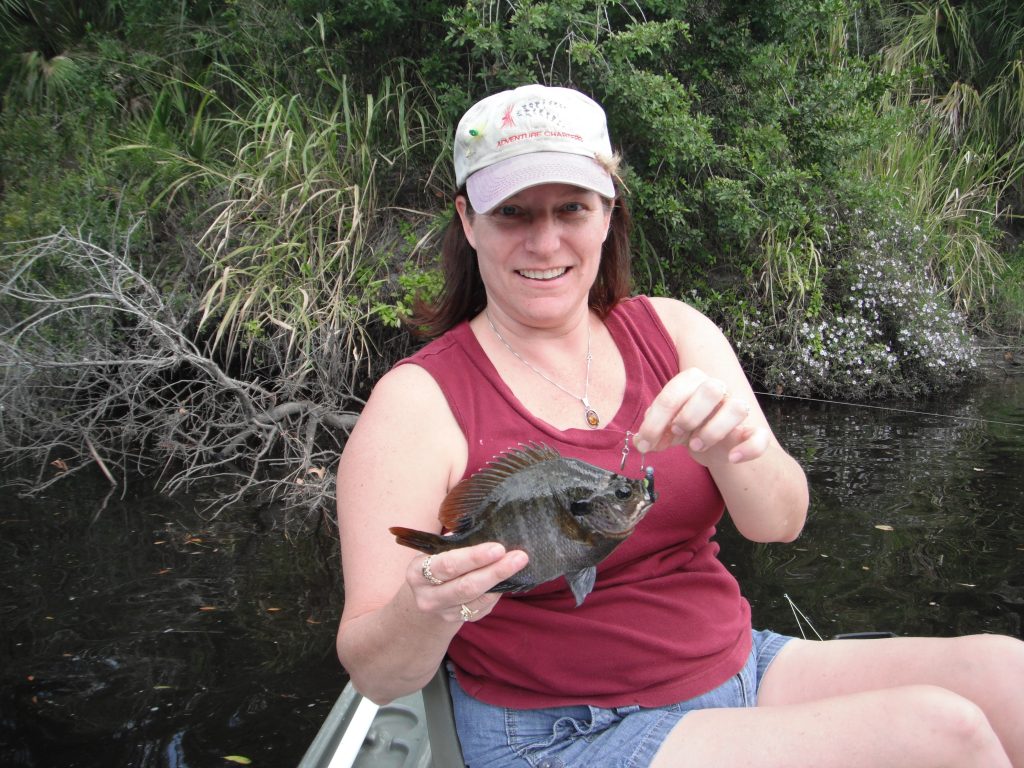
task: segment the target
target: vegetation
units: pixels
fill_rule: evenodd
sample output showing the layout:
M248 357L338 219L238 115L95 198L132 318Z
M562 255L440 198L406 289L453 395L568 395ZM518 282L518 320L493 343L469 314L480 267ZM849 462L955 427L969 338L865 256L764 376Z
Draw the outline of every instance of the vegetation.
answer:
M467 105L488 91L532 81L571 85L593 94L607 109L635 216L636 290L683 297L710 314L728 330L757 385L777 392L850 398L922 395L960 386L977 372L976 334L1024 329L1019 210L1024 198L1024 8L1006 0L915 2L848 0L707 3L700 0L373 0L215 0L171 5L143 0L0 0L0 341L4 374L0 449L35 462L40 480L53 479L53 468L175 466L164 480L233 472L251 488L314 508L331 490L328 455L371 381L409 348L397 325L414 292L435 289L436 236L449 215L451 128ZM171 424L184 399L207 404Z

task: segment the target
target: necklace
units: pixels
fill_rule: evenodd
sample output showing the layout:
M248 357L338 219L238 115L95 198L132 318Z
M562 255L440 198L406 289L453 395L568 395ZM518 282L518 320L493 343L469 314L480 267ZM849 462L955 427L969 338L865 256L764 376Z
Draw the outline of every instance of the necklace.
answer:
M573 398L580 401L583 405L585 421L591 429L597 429L601 424L599 415L589 402L589 381L592 358L591 351L591 331L588 319L588 334L586 360L586 372L584 393L581 397L550 378L542 371L534 366L513 349L499 332L487 312L485 310L485 316L492 331L505 348L530 369L545 380Z

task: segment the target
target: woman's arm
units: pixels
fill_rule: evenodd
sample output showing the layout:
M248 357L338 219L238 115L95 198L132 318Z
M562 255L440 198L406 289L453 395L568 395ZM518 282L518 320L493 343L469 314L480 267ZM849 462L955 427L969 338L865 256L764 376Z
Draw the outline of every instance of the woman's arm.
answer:
M338 470L337 501L345 595L344 608L337 636L337 653L358 691L380 704L421 688L436 671L453 636L462 625L459 606L468 603L478 621L493 607L499 596L485 591L526 565L524 553L506 552L499 544L486 544L436 555L430 572L447 583L438 586L428 583L421 571L424 555L397 544L387 528L394 525L439 532L438 509L449 488L460 479L467 461L466 442L437 384L421 367L403 364L379 380L345 447Z
M792 541L799 533L807 516L808 496L806 478L800 465L782 449L772 433L730 344L718 328L696 309L672 299L651 299L656 311L676 343L682 372L669 381L650 406L635 441L639 450L656 450L676 444L687 444L694 459L708 468L725 500L726 507L741 534L754 541Z

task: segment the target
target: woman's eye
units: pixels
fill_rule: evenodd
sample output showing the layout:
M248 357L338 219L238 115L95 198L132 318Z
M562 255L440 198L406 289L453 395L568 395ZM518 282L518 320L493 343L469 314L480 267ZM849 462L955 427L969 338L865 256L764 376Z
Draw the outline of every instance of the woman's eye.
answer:
M510 205L503 205L505 206L500 206L496 209L496 213L501 216L513 216L517 214L518 210L516 206Z
M571 202L573 203L568 203L564 206L564 210L571 213L579 212L583 210L583 204L576 202Z

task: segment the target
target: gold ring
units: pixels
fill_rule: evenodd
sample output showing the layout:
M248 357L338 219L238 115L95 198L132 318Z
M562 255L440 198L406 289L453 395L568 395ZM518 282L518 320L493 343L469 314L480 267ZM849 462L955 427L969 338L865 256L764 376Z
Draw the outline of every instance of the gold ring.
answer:
M464 604L460 604L460 616L463 622L471 621L479 612L478 610L474 610L469 608Z
M434 555L428 555L424 560L421 567L421 572L425 580L434 585L441 585L445 583L443 580L439 579L432 574L430 567L430 565Z

